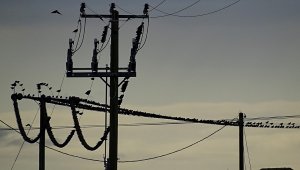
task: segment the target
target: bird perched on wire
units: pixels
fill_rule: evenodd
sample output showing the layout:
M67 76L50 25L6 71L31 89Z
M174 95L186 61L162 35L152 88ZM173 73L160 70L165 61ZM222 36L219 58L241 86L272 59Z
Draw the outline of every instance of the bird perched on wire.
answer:
M55 10L50 13L56 14L63 15L57 10Z

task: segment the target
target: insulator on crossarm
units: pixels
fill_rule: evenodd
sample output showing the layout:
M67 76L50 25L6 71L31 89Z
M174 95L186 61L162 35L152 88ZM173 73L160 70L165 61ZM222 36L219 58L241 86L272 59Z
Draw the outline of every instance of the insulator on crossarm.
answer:
M119 97L118 102L119 107L122 103L123 99L120 99Z
M94 47L92 59L91 66L92 72L97 72L98 70L98 66L97 53L98 55L97 49L99 42L97 39L94 39Z
M114 13L113 12L115 8L115 3L111 3L110 9L110 13Z
M101 43L104 43L106 40L108 29L109 27L108 26L104 26L104 29L102 34Z
M85 10L86 6L85 3L81 3L80 12L82 15L85 14Z
M69 48L67 52L67 57L66 68L67 72L72 72L73 70L73 63L72 58L73 52L72 50L74 42L72 39L69 39Z
M121 87L121 92L125 93L123 92L125 92L128 85L128 81L129 82L127 79L126 82L125 80Z
M137 44L140 40L141 35L143 30L144 24L144 22L142 22L140 26L137 28L136 35L136 39L135 40Z
M149 4L146 3L144 6L143 14L146 15L148 15Z

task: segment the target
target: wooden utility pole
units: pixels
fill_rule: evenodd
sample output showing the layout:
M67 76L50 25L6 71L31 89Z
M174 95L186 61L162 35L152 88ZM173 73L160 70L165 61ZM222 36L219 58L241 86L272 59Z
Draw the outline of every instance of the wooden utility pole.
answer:
M117 170L117 165L118 155L117 157L118 149L118 78L119 77L115 76L110 78L110 133L109 154L109 159L108 164L109 170ZM119 53L118 48L119 44L118 40L119 34L119 25L119 16L118 11L114 10L112 11L111 30L111 61L110 65L111 69L111 73L114 74L118 73L119 65Z
M118 79L119 77L123 77L127 78L132 77L136 77L136 71L128 68L119 68L119 19L122 18L130 19L137 18L148 18L148 5L145 4L144 15L119 15L118 11L114 9L116 5L113 3L111 4L110 15L87 15L85 12L85 5L83 2L80 9L81 13L81 18L95 18L99 19L108 18L112 20L110 20L111 26L111 38L110 67L108 73L108 68L98 68L98 64L92 68L73 68L72 53L72 41L70 41L70 48L68 51L68 56L66 65L67 67L67 77L110 77L110 84L109 82L110 90L110 121L109 151L109 155L107 169L110 170L117 170L118 152L118 107L119 109L118 100L118 86L119 88ZM101 70L105 70L105 72L101 72Z
M244 170L244 137L243 139L244 135L244 115L243 113L239 113L239 170Z

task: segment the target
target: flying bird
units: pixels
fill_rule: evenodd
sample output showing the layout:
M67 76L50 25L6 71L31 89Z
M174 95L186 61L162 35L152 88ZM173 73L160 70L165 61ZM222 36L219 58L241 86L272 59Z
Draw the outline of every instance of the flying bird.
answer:
M63 15L57 10L55 10L50 13L56 14Z
M90 95L91 91L92 90L89 90L85 92L86 95Z
M75 33L79 32L78 31L78 29L76 29L72 32Z

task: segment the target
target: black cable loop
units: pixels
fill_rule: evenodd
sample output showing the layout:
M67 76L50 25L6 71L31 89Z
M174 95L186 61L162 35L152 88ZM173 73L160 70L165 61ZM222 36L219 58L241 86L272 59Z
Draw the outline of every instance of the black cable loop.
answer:
M37 142L40 138L40 133L33 139L29 138L26 133L24 128L22 122L20 115L19 108L18 109L17 95L15 94L13 94L11 98L12 98L14 107L15 114L17 122L20 132L20 133L25 141L29 143L33 143Z
M81 47L83 43L85 37L86 25L86 17L84 20L84 25L82 38L80 44L78 48L75 48L75 51L74 49L73 54L77 52ZM76 46L77 47L77 43ZM80 31L81 31L81 30L80 29Z
M149 25L150 21L149 20L149 16L147 19L147 25L145 39L141 46L137 49L137 51L141 50L144 46L145 45L148 38L149 29ZM143 33L144 35L144 30Z
M65 147L71 140L75 133L75 130L72 130L66 139L63 143L59 143L56 139L52 131L52 128L50 124L50 117L48 117L46 107L45 108L45 113L41 113L44 114L46 115L44 116L48 119L45 121L46 125L46 129L49 137L53 144L58 147L61 148Z
M77 115L75 107L78 104L76 100L75 102L73 97L72 99L71 97L70 102L74 124L75 130L76 128L77 135L82 145L88 150L93 151L99 148L102 144L107 138L107 136L110 130L109 126L105 131L101 139L95 146L91 146L87 144L86 140L85 140L82 132L80 127Z

